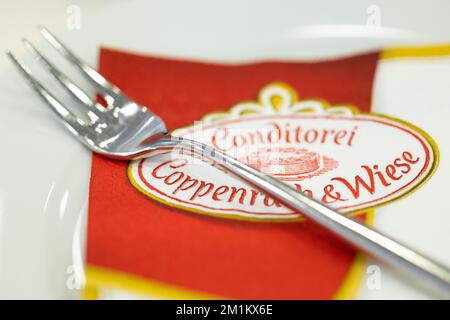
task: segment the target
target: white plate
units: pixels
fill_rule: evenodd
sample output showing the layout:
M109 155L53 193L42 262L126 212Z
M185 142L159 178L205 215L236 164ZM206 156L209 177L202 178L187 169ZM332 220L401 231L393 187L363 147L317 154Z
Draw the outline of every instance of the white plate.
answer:
M391 45L450 41L450 22L446 16L450 9L450 2L377 1L380 11L381 27L367 27L366 22L373 10L372 1L355 0L336 3L331 1L243 1L239 0L216 2L206 0L198 1L141 1L112 2L99 13L91 16L82 15L81 30L57 32L60 38L94 66L100 44L144 53L216 61L243 61L268 58L311 59L333 57ZM0 164L2 170L0 181L0 298L78 298L79 291L67 287L72 271L71 266L82 266L85 235L85 224L91 154L68 135L51 113L10 66L3 63L0 72L0 134L2 138ZM444 215L450 207L439 202L433 203L428 207L421 206L430 195L422 192L422 199L415 203L411 197L389 207L390 211L398 210L399 214L384 214L386 209L377 210L376 226L450 265L450 257L446 246L449 242L449 218ZM362 287L359 298L426 298L430 296L392 275L389 270L382 268L383 285L379 290L371 291ZM426 121L418 114L407 119L420 126ZM404 224L404 208L408 208L411 224ZM382 111L395 113L395 108L388 105ZM40 40L38 46L50 51ZM441 179L450 178L445 171ZM427 213L424 219L423 210L431 208ZM378 76L376 87L381 85Z

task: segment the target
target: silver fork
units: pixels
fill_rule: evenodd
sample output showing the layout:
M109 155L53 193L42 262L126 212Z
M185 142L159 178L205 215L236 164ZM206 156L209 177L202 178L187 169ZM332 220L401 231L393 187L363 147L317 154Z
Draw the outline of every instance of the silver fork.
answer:
M51 108L74 136L91 150L107 157L123 160L142 158L159 150L170 148L178 148L207 157L248 182L282 202L286 206L299 212L347 241L355 247L376 258L396 268L407 272L450 293L450 269L419 253L366 225L338 212L319 202L306 196L275 178L262 173L224 153L218 151L207 145L195 141L170 136L163 121L149 110L130 99L118 88L112 84L94 69L79 59L46 29L40 26L40 33L54 48L78 68L91 84L95 86L99 94L107 103L107 108L94 101L51 63L27 40L23 39L24 43L37 57L44 66L75 99L86 108L88 121L78 118L45 88L11 52L7 52L9 58L38 94Z

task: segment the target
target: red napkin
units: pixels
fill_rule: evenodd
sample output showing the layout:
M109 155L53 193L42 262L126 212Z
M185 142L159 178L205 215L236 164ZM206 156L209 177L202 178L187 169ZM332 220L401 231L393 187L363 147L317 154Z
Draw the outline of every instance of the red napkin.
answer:
M127 288L151 293L152 289L171 288L163 291L170 294L195 293L197 297L220 297L244 299L326 299L336 297L351 298L360 281L362 270L355 253L350 247L319 227L308 221L289 223L244 221L211 217L168 206L146 197L131 185L127 176L127 162L110 160L93 154L90 188L87 248L87 284L122 286L123 282L130 284ZM209 112L228 109L235 104L244 101L255 100L260 89L269 83L280 81L288 84L304 98L320 98L332 104L351 104L366 112L370 111L373 79L379 53L367 54L349 58L313 63L285 62L269 62L240 65L216 64L158 58L102 49L100 53L100 71L133 99L149 108L163 119L170 130L191 124Z

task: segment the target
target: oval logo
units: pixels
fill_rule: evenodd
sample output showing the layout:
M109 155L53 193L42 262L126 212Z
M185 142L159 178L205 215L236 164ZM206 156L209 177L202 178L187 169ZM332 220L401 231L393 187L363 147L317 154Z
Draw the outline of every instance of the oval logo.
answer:
M343 212L354 212L384 204L409 194L428 179L437 167L438 153L436 145L426 133L406 122L380 115L359 113L356 108L349 106L329 106L321 100L297 100L295 92L287 85L276 83L261 89L258 102L247 102L236 105L227 112L210 114L192 127L175 130L172 135L203 142L229 154L263 172L274 176L302 192ZM297 220L301 216L212 163L187 155L167 152L156 154L149 158L131 161L127 172L131 182L138 190L152 198L172 206L201 213L232 218L277 221Z

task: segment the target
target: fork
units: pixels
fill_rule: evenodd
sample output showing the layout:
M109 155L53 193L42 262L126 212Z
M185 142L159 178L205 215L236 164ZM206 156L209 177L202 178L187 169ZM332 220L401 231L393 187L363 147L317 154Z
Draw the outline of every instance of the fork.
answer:
M419 253L368 226L334 210L320 202L308 197L290 186L247 165L205 144L191 140L170 136L162 119L145 107L130 99L120 90L94 69L81 60L44 27L39 27L40 33L58 52L78 68L81 73L97 90L99 95L106 102L107 107L93 100L72 81L52 64L46 57L27 40L23 39L25 45L55 78L86 111L86 120L79 118L66 107L35 78L24 64L10 52L6 52L11 61L39 95L57 115L68 130L82 143L93 151L107 157L122 160L142 158L153 154L158 151L176 148L204 156L275 198L288 207L304 215L345 240L360 250L398 270L402 270L443 290L446 294L450 294L450 269Z

